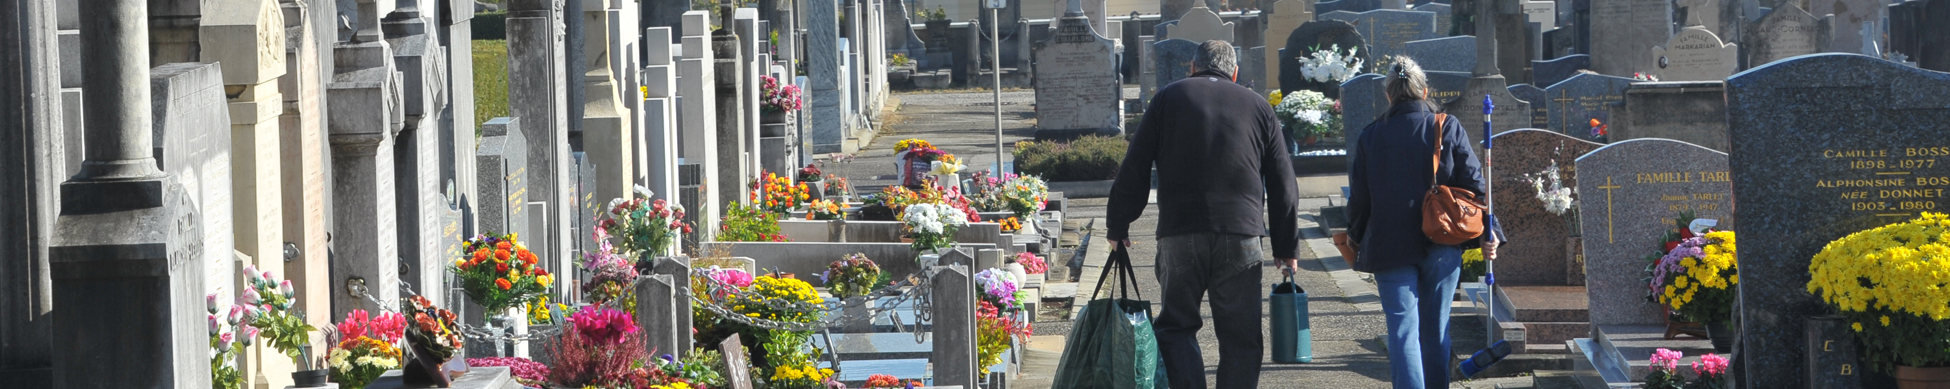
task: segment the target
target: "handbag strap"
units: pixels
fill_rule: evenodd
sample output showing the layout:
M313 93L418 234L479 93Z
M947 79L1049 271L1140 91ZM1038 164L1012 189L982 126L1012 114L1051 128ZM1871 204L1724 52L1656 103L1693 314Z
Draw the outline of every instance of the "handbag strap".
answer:
M1445 113L1435 114L1436 122L1435 129L1436 127L1435 147L1432 156L1432 168L1430 188L1435 188L1438 184L1439 169L1443 147L1443 139L1446 120L1449 116Z

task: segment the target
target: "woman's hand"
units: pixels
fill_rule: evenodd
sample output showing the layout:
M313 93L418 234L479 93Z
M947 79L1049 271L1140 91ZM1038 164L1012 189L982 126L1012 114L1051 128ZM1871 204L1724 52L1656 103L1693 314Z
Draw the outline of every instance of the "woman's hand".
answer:
M1483 257L1486 261L1493 260L1497 258L1496 249L1500 242L1495 239L1494 234L1489 233L1485 233L1481 243L1481 250Z

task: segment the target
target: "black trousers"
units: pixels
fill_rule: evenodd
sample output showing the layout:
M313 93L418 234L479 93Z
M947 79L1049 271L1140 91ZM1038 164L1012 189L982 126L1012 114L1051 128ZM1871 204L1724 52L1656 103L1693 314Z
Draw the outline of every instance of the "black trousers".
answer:
M1199 233L1160 238L1155 270L1163 292L1163 308L1153 324L1172 389L1206 389L1203 359L1196 335L1203 323L1199 308L1200 300L1208 295L1220 354L1217 382L1219 388L1257 388L1263 353L1261 268L1263 259L1259 236L1211 233Z

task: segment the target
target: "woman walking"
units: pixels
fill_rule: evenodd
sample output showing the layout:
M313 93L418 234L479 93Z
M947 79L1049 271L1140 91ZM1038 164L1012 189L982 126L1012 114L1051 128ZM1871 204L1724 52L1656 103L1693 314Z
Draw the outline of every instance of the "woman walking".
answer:
M1353 150L1349 178L1351 194L1348 200L1349 238L1360 249L1353 269L1374 274L1386 320L1392 382L1396 389L1448 388L1452 345L1447 331L1451 300L1458 281L1462 250L1482 246L1486 259L1494 259L1495 242L1473 240L1457 246L1433 243L1422 231L1422 199L1434 183L1468 190L1483 198L1485 184L1481 163L1474 153L1464 126L1452 117L1437 112L1438 108L1428 98L1430 91L1425 73L1412 59L1400 58L1386 73L1385 90L1391 104L1389 111L1363 130ZM1485 232L1484 239L1497 234ZM1431 155L1440 160L1432 165Z

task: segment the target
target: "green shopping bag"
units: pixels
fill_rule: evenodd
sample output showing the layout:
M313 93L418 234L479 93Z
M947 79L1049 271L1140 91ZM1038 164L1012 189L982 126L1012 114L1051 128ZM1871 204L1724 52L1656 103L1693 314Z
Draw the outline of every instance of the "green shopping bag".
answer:
M1163 389L1169 387L1152 325L1149 301L1129 298L1136 279L1128 254L1124 248L1115 248L1112 253L1095 290L1101 292L1104 282L1114 277L1119 280L1120 298L1097 299L1097 291L1081 312L1068 340L1052 385L1053 389Z

